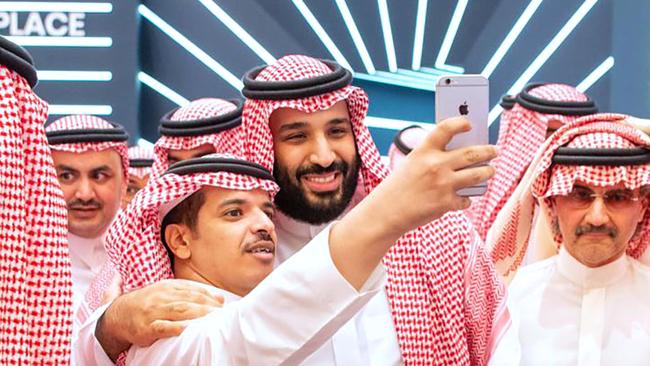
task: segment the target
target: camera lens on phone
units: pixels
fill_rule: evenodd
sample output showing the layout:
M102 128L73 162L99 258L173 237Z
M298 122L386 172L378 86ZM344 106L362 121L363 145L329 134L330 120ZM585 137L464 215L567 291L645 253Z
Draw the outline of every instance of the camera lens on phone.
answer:
M447 78L446 80L445 78L445 84L447 85L451 84L451 79Z

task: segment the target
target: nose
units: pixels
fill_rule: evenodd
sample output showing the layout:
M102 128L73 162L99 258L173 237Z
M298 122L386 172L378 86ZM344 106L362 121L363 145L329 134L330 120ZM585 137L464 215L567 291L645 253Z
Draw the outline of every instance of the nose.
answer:
M610 219L607 210L607 208L602 197L597 197L594 201L590 206L585 216L585 222L594 226L601 226L609 223Z
M251 225L251 231L255 233L263 232L267 232L268 234L273 235L275 227L271 219L265 212L261 210L257 210L256 214L253 219Z
M321 136L315 140L312 153L310 155L310 163L318 165L325 168L330 166L336 159L336 155L331 146L328 140L325 136Z
M84 201L88 201L95 198L95 194L92 182L86 178L80 179L75 191L75 198Z

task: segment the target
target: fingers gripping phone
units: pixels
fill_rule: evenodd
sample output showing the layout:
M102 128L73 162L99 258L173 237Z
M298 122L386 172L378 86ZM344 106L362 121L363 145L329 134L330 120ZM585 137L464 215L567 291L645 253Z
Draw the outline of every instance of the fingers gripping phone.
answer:
M463 115L468 118L472 125L472 130L454 137L446 148L450 150L476 145L484 145L489 143L488 117L489 101L489 87L488 80L480 75L443 75L437 80L435 96L435 108L436 122L448 118ZM487 188L487 182L478 185L462 189L457 192L460 196L479 196L485 193Z

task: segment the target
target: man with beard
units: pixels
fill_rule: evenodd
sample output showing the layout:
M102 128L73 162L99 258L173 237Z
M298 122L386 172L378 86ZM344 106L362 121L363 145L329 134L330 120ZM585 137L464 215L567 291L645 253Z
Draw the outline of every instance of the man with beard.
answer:
M451 209L457 210L469 207L469 199L458 197L455 190L482 179L484 173L465 167L494 157L495 151L487 147L474 147L453 151L428 153L435 146L443 150L450 137L471 127L465 119L443 120L431 135L431 140L444 139L443 145L428 143L413 151L390 179L401 182L389 197L376 188L388 175L364 121L368 106L367 96L361 89L350 86L351 73L332 62L325 62L304 56L287 56L268 66L257 68L245 77L244 95L248 98L243 114L244 149L247 159L273 170L281 189L275 200L279 210L274 220L278 234L278 259L283 260L302 248L334 220L354 213L356 207L375 206L371 215L355 220L353 240L378 230L393 233L394 245L383 260L388 279L385 288L348 323L303 363L307 365L366 365L431 364L484 365L488 359L495 340L507 323L504 289L471 225L461 212L452 212L435 221L429 221ZM140 318L147 311L134 302L121 300L110 306L96 328L97 337L109 354L114 355L129 347L129 338L122 329L132 329L131 333L151 334L150 325L132 327L123 319L127 314ZM425 202L433 216L414 220L405 213ZM405 234L395 228L403 225L405 219L415 229ZM122 344L110 344L109 339L118 339ZM464 184L457 184L462 175ZM283 193L284 189L297 195Z
M488 233L488 243L493 243L492 256L500 272L507 274L517 271L509 288L509 308L513 322L493 358L493 365L646 365L650 356L647 345L650 340L650 319L646 316L650 310L650 270L640 263L648 264L647 247L650 241L650 138L642 132L624 124L625 115L603 114L585 117L561 128L539 150L533 162L536 169L531 169L497 218L494 228ZM559 254L541 262L518 268L527 249L534 204L545 206L555 235L552 245L559 247Z
M59 185L45 135L44 124L47 118L48 105L32 91L37 82L37 73L28 51L0 36L0 89L2 105L0 116L0 190L1 194L0 207L0 365L68 365L70 361L70 348L72 308L72 296L69 253L66 237L66 215L65 202Z
M105 232L119 210L128 180L127 134L120 124L107 121L98 117L85 115L73 115L58 119L45 128L59 182L62 188L68 211L68 239L72 269L74 309L79 306L90 283L104 264L106 257L103 240Z

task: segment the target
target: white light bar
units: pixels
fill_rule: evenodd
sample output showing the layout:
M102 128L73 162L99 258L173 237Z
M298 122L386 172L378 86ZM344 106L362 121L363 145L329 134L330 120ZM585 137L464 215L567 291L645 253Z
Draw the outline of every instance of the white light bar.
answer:
M419 70L421 66L422 51L424 38L424 33L426 21L426 15L428 0L419 0L417 9L416 18L416 23L413 48L412 67L413 70Z
M435 63L436 69L446 70L458 73L464 73L464 68L456 66L446 65L446 61L459 27L461 21L467 6L468 0L459 0L453 14L442 44Z
M111 115L113 110L111 105L64 105L50 104L49 107L49 115L71 115L75 114L98 115Z
M481 73L482 76L489 78L513 44L536 11L542 2L542 0L532 0L515 23L485 67Z
M5 38L21 46L42 47L112 47L113 42L111 37L72 37L44 36L6 36Z
M375 74L375 67L364 42L362 37L352 16L348 6L345 0L336 0L336 3L343 18L345 24L352 38L353 42L359 53L367 73L370 74Z
M395 119L378 117L367 116L364 120L364 122L368 127L394 130L398 131L410 126L417 125L429 130L435 125L431 123L410 121L406 120Z
M615 62L614 57L609 56L581 82L577 85L576 89L584 93L588 89L601 78L614 66Z
M533 61L506 93L512 95L520 91L530 80L535 74L545 63L592 8L596 4L598 0L586 0L583 3L543 50ZM490 125L494 122L502 110L498 104L490 111L488 120Z
M71 71L49 70L38 70L37 72L39 81L108 81L112 81L112 72L108 71Z
M183 106L188 105L190 101L179 94L173 90L149 75L144 72L138 72L138 80L160 94L171 101L179 106Z
M341 66L353 71L352 67L318 21L314 15L305 4L303 0L292 0L293 3L305 19L312 29L334 58Z
M148 8L142 4L138 6L138 13L149 21L164 33L181 46L205 65L212 70L229 84L238 90L243 89L243 84L240 79L233 74L213 58L170 25Z
M231 17L220 7L212 0L197 0L203 5L246 45L259 57L267 64L270 64L276 61L275 57L271 55L268 51Z
M20 1L2 1L0 4L0 12L67 12L90 13L111 13L113 9L112 3L94 2L89 3L83 2L42 2Z
M394 43L387 4L387 0L378 0L378 4L382 30L385 46L387 57L388 67L390 72L397 72L397 66L395 50Z
M137 144L139 146L145 148L153 148L155 144L143 138L139 138Z

